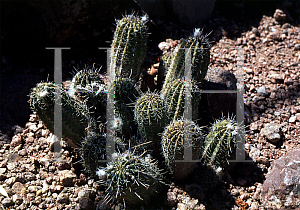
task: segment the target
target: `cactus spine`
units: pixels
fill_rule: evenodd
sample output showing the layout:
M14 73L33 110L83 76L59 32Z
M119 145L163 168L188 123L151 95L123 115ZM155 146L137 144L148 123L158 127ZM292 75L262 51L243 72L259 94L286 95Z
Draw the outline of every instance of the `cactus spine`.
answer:
M112 161L107 164L107 167L102 167L98 169L97 174L99 177L102 184L108 188L106 190L107 194L103 202L108 202L111 200L115 200L130 204L136 204L142 201L146 202L150 200L150 199L159 187L162 182L163 178L163 171L158 168L157 162L152 159L150 155L145 155L145 153L139 155L135 155L134 152L127 151L121 154L119 153L114 153L112 156Z
M166 76L164 85L168 84L168 83L177 78L182 78L185 74L185 56L186 58L185 49L187 49L191 54L191 64L192 78L196 81L194 82L200 83L204 78L206 74L208 67L210 59L210 45L206 37L202 35L202 31L199 29L195 29L194 35L187 38L183 40L180 46L175 49L176 53L174 57L170 68Z
M141 17L129 15L117 21L117 27L114 34L114 39L111 48L112 57L111 55L111 70L115 70L116 77L131 78L136 82L139 78L141 65L145 57L146 52L147 32L147 28L145 24L147 20L147 16Z
M189 138L192 142L192 156L194 160L199 158L202 141L202 133L201 128L197 126L194 122L183 118L177 120L173 120L164 130L161 141L162 148L164 159L165 157L165 162L170 171L174 174L174 179L183 179L192 172L196 164L192 162L190 163L186 162L182 163L175 163L175 160L183 160L184 144L185 138Z
M233 158L235 154L236 148L236 137L238 134L238 132L241 128L237 124L233 117L223 118L217 119L211 126L209 129L209 132L205 138L204 142L204 146L201 159L209 166L216 165L214 166L219 166L223 168L227 167L229 164L228 159Z
M55 94L55 90L56 88L60 91L61 95L62 117L62 133L63 137L71 146L75 147L79 147L85 134L85 130L88 126L93 120L93 119L90 115L89 111L85 104L78 100L70 96L64 90L53 83L38 83L36 87L32 89L30 96L30 105L32 110L36 112L41 119L52 133L54 132L54 116Z

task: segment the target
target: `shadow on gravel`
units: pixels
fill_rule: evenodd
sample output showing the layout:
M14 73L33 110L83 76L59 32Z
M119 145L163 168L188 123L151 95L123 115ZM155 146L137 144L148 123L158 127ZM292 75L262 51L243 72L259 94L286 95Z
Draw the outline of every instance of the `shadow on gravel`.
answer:
M210 210L227 209L232 209L236 205L235 201L238 196L234 197L234 196L230 194L230 185L243 187L247 187L252 186L256 183L263 183L264 179L264 173L261 168L258 167L258 164L248 157L247 159L253 161L242 163L233 163L230 168L224 171L216 173L216 171L211 168L206 167L199 163L193 173L187 178L181 182L176 180L175 185L179 186L191 196L191 198L198 199L200 205L201 203L205 205L206 209Z

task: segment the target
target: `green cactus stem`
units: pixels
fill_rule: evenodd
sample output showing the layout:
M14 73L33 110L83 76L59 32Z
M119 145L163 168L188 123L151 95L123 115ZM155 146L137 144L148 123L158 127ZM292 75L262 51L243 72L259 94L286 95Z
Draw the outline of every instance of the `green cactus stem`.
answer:
M162 135L161 142L163 157L164 155L166 165L173 174L175 179L182 179L186 178L189 174L193 172L196 162L179 162L175 163L175 160L183 160L184 156L184 144L185 138L190 138L192 145L192 157L195 161L199 158L203 137L201 128L197 126L194 122L183 118L178 120L174 120L167 126L166 126Z
M128 78L118 78L111 84L113 85L108 88L114 88L114 106L115 117L113 121L111 124L116 131L122 132L125 137L130 138L131 133L136 133L137 127L137 126L134 120L134 104L139 96L140 96L140 92L139 91L132 80Z
M158 72L157 85L157 89L161 89L167 73L171 65L172 61L174 55L171 53L166 53L161 57Z
M191 53L191 65L192 77L197 83L201 83L205 76L207 71L210 60L210 45L206 37L202 35L202 31L199 29L195 29L194 34L191 36L183 40L179 47L175 47L176 53L174 57L170 68L166 76L165 81L165 86L174 79L184 77L185 73L185 67L186 69L185 62L186 57L185 48Z
M160 135L167 122L169 121L168 112L166 111L166 107L164 101L157 92L147 92L138 99L135 105L134 113L135 117L135 121L137 122L138 126L138 130L145 142L151 142L148 145L148 150L152 152L153 155L156 159L161 160L161 156L160 153L161 149L160 140L161 136Z
M86 67L75 74L72 80L70 87L68 91L69 95L78 99L84 102L88 107L91 113L94 118L101 122L105 122L105 114L107 99L107 88L105 82L104 76L99 73L100 69L90 68L92 69Z
M169 84L165 85L161 92L161 97L166 101L167 111L171 120L180 119L183 115L184 114L185 102L186 91L185 80L180 78L169 82ZM191 96L192 98L191 103L193 104L189 104L187 105L191 105L192 111L192 119L195 120L198 118L198 105L200 100L200 96L201 96L197 86L193 80L192 79L191 86L192 84L191 92Z
M161 138L157 135L162 132L165 125L168 119L168 117L166 107L164 101L158 93L154 92L147 92L138 99L137 100L135 106L134 113L135 119L138 124L138 128L143 137L147 138L149 140L157 140Z
M147 21L147 16L141 17L132 15L128 15L121 19L117 21L117 26L114 35L113 42L111 46L111 54L112 52L111 61L111 70L114 70L116 77L129 78L133 79L134 81L138 81L141 69L141 65L145 57L146 52L147 32L147 28L145 24Z
M106 158L106 138L104 134L95 132L89 132L85 137L79 152L81 158L82 166L83 164L85 170L90 173L90 174L95 175L97 169L102 166L105 166L106 163L102 161L107 159Z
M209 129L209 132L205 138L204 142L204 146L201 159L206 165L210 166L214 165L215 166L219 166L225 168L230 165L228 160L235 158L236 149L236 145L237 141L236 138L240 131L241 127L237 125L237 123L234 119L234 117L228 117L226 118L222 117L221 119L217 119L211 126Z
M103 202L107 203L112 202L121 202L125 204L132 204L130 205L138 204L142 202L149 202L160 188L163 181L163 177L164 173L160 168L159 170L157 162L148 154L144 153L140 155L133 154L134 152L127 151L123 153L116 153L112 154L112 160L108 163L106 167L100 167L97 172L100 179L100 183L106 187L106 192L107 194Z
M29 101L31 109L37 113L37 114L44 123L49 130L53 133L54 131L54 116L55 94L56 87L60 92L61 96L62 118L62 135L63 139L67 141L71 146L75 147L79 147L82 141L85 134L86 129L91 122L94 121L90 114L88 109L85 104L78 100L72 97L67 93L60 87L58 87L53 83L49 82L45 83L38 83L35 88L33 88L30 94L30 99Z

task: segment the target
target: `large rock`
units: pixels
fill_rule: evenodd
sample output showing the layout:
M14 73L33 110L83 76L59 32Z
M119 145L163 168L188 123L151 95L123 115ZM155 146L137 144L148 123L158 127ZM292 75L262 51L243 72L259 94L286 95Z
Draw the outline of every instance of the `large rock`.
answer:
M206 124L213 121L214 119L222 117L222 115L226 116L229 115L236 115L236 103L237 101L236 92L231 93L201 93L201 100L199 110L199 116L201 123ZM233 74L228 71L218 68L210 68L207 72L205 79L201 83L200 89L207 90L236 90L237 88L236 84L237 80L234 74Z
M267 209L300 209L300 149L296 150L290 151L284 156L276 160L272 163L271 168L267 175L266 174L266 179L263 184L263 188L261 194L261 201Z

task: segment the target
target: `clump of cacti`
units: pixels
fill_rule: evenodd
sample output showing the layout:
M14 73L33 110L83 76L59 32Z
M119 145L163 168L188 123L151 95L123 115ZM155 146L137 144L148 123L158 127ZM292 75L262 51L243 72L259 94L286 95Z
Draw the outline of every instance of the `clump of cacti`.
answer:
M134 152L128 151L122 153L113 153L111 160L106 167L100 167L96 173L100 179L100 183L106 186L106 196L103 202L115 201L116 200L125 204L136 204L142 202L149 202L150 200L160 187L163 182L163 171L159 169L156 161L148 154L144 153L140 155L134 154Z
M224 118L216 120L209 128L207 136L197 123L199 110L200 96L198 86L205 77L208 67L210 55L210 44L200 29L195 29L193 36L181 40L181 44L170 54L163 55L160 61L156 91L143 93L136 84L140 77L141 66L146 54L147 30L146 23L148 18L131 15L127 15L118 21L111 48L111 57L108 76L99 75L99 70L86 68L79 71L74 75L70 88L67 92L60 87L51 83L39 83L32 91L30 95L30 105L49 129L54 132L54 114L55 94L59 92L61 96L63 137L72 146L76 147L81 146L79 152L85 170L99 177L100 181L106 188L107 195L103 202L113 201L135 204L141 201L147 202L159 188L164 173L159 169L156 161L150 157L150 151L156 159L163 161L175 179L185 179L195 168L196 162L176 162L176 160L185 160L185 144L190 141L193 160L200 161L209 168L224 168L229 164L228 160L234 156L236 147L236 136L240 128L233 118ZM102 162L107 158L106 145L107 138L111 136L119 152L113 154L112 158L105 167ZM190 54L191 72L186 72L186 53ZM112 99L114 107L113 116L106 116L109 110L107 103L111 104ZM110 128L109 136L104 132ZM135 152L131 152L134 148Z
M126 78L130 78L137 82L141 71L141 65L144 59L146 54L147 32L147 28L146 24L148 17L146 16L141 17L133 15L128 15L121 19L117 21L117 26L115 31L113 40L111 48L111 68L115 73L116 77Z
M234 117L230 117L218 119L209 127L209 132L206 136L204 141L204 145L201 158L202 161L209 166L213 165L218 167L226 168L229 164L229 160L234 158L235 156L237 140L236 138L240 131L241 133L241 128L234 119Z
M85 131L89 124L94 123L89 111L88 107L82 102L72 97L64 90L59 86L51 82L43 82L37 84L35 88L32 89L29 100L31 109L34 110L44 123L51 132L54 132L54 107L57 102L56 99L55 94L60 93L60 97L61 103L56 105L61 105L62 115L62 136L71 146L75 147L79 147L85 135Z
M182 118L177 120L173 120L164 130L161 138L162 152L165 159L165 163L176 179L182 179L189 175L193 170L195 166L195 163L187 163L189 162L177 163L174 161L178 160L183 160L184 156L184 147L185 141L190 141L191 145L192 156L194 160L197 160L200 154L201 147L203 134L201 128L197 126L195 122Z

